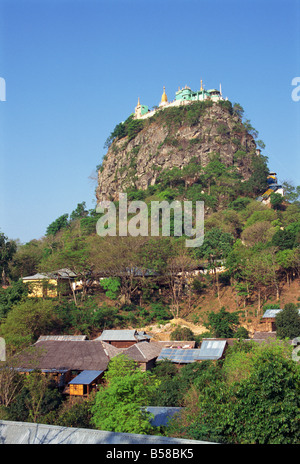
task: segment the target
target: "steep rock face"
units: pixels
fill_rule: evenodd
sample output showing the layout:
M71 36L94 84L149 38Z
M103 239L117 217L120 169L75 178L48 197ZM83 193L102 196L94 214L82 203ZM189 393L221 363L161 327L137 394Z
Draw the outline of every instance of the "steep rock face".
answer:
M246 131L239 116L218 103L213 103L200 113L200 117L187 118L187 107L178 109L173 113L168 109L158 111L156 115L144 122L144 127L131 139L127 136L113 142L109 148L98 174L98 186L96 192L97 201L106 200L117 200L120 192L132 187L144 190L156 183L160 172L177 167L182 169L193 159L205 167L214 155L218 155L221 162L228 166L235 166L246 181L251 175L251 159L255 153L256 145L255 141L251 134ZM177 120L173 123L172 118L175 114Z

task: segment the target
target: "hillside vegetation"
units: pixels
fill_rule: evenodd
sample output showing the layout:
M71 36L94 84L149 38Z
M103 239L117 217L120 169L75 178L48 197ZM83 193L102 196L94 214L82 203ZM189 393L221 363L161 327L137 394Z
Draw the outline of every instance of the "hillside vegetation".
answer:
M145 189L130 186L126 191L129 201L142 200L148 205L148 219L150 224L151 201L205 201L205 235L202 247L190 248L185 247L185 236L175 236L171 218L171 237L98 236L95 225L101 216L94 210L88 211L83 201L70 214L66 213L49 224L44 237L17 247L2 234L2 270L3 284L10 283L9 289L0 291L1 333L14 344L35 340L40 333L82 333L94 335L109 327L142 327L165 323L178 317L205 329L211 311L215 313L225 308L228 312L238 312L237 330L239 326L252 332L258 324L265 306L279 307L287 303L298 304L300 223L299 188L286 183L284 201L264 205L255 199L267 189L267 175L269 171L266 157L251 150L242 153L237 145L231 159L243 159L243 165L228 162L228 151L211 152L206 164L201 164L194 151L185 151L186 165L160 170L154 184ZM195 106L194 113L185 107L175 111L164 110L136 131L133 118L112 133L108 144L111 150L114 144L127 137L134 144L141 133L158 123L167 127L168 132L189 126L197 125L206 112L215 108L243 127L244 139L248 128L252 142L257 133L248 121L242 122L242 111L239 105L231 106L230 101L224 105ZM72 292L70 288L60 289L57 299L46 299L42 304L50 310L46 320L30 332L29 322L20 335L15 320L25 321L23 311L39 306L42 302L25 299L27 288L20 282L19 278L41 272L49 272L66 267L76 274L81 283L80 289ZM220 147L223 139L228 143L227 135L219 129ZM193 150L196 143L194 138L188 141ZM175 148L178 140L170 139ZM248 176L242 177L242 166ZM115 204L117 210L119 204L116 199Z
M99 236L96 228L104 213L87 209L84 201L50 223L43 237L21 245L0 232L0 269L2 280L0 291L0 335L6 342L8 361L2 364L0 379L0 419L109 430L113 432L143 433L226 443L295 444L299 442L299 394L300 364L291 358L292 348L288 340L300 335L299 298L300 268L300 188L284 182L285 197L271 196L270 205L264 205L256 199L267 189L268 159L256 151L256 145L263 146L250 122L242 120L242 108L229 102L214 105L210 103L161 111L144 123L130 117L114 129L107 141L108 151L99 172L97 199L112 199L117 213L120 207L118 192L126 192L129 202L143 200L148 207L146 221L151 224L152 201L205 202L204 241L200 247L186 247L185 229L178 232L171 214L170 236L118 236L120 222L116 223L116 236L111 236L108 223L106 236ZM195 340L197 347L203 337L236 338L236 342L227 349L225 359L189 364L178 369L171 361L160 361L152 371L142 372L133 361L118 355L111 360L100 390L86 399L68 401L48 377L35 371L25 376L13 371L13 355L36 341L40 335L84 334L94 339L103 329L144 328L157 340ZM45 296L52 286L44 280L44 297L28 297L31 287L22 282L22 277L59 270L75 275L80 285L74 290L71 280L58 285L56 297ZM266 308L282 308L278 322L277 340L272 344L261 344L247 340L261 324L261 316ZM150 406L183 407L181 415L174 418L168 427L153 427L141 407ZM135 220L135 213L130 213L127 220Z

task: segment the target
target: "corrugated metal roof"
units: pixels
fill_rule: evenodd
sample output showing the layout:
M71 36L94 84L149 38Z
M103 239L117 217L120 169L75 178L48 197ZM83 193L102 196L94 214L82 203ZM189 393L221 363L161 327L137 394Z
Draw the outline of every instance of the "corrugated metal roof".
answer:
M49 335L45 336L40 336L38 339L38 341L54 340L59 341L78 341L82 340L83 341L87 339L87 336L85 335Z
M203 339L201 344L200 351L200 356L202 360L205 359L219 359L223 356L224 350L226 346L226 340L225 340Z
M277 314L283 310L281 309L268 309L268 311L267 309L263 315L263 318L272 318L276 317Z
M163 359L168 359L175 363L190 363L202 360L207 360L220 359L223 355L226 344L226 340L213 340L208 339L202 341L201 348L199 349L181 349L163 348L159 356L158 355L157 361L161 361Z
M179 414L180 412L183 408L181 407L164 407L149 406L142 408L142 409L154 415L154 417L149 420L152 426L157 426L155 427L163 426L167 426L169 421L174 415L175 414Z
M63 269L58 269L60 270L44 273L38 273L34 275L30 276L22 277L22 280L36 280L51 279L55 279L59 278L63 279L68 278L73 278L77 276L74 272L67 268Z
M48 425L37 423L33 423L10 421L0 421L1 440L1 444L105 444L109 445L122 444L141 444L139 445L150 444L154 445L161 444L169 445L176 444L216 444L211 442L150 435L122 433L118 433L114 432L80 428Z
M275 318L278 314L278 313L282 311L282 309L269 309L267 310L266 310L262 317L265 318ZM299 316L300 314L300 307L298 310Z
M73 271L68 268L64 268L56 271L53 271L53 274L59 276L61 278L65 278L76 277L76 275Z
M22 280L41 280L45 279L49 280L50 278L50 276L46 274L37 273L37 274L30 276L23 277Z
M167 348L163 348L160 353L157 359L157 361L161 361L164 359L168 359L173 362L175 363L182 364L191 363L196 361L200 359L200 350L198 349L179 349Z
M194 341L169 341L171 340L163 341L160 340L155 342L151 341L151 343L155 343L161 345L161 348L181 348L188 349L195 348L196 342Z
M69 382L69 385L88 385L93 382L96 378L100 376L104 371L90 370L84 370Z
M136 335L136 338L139 340L150 340L152 337L149 335L145 333L147 332L143 331L138 331Z
M104 330L101 335L101 336L96 339L97 340L110 341L137 341L137 339L135 335L137 334L136 330Z

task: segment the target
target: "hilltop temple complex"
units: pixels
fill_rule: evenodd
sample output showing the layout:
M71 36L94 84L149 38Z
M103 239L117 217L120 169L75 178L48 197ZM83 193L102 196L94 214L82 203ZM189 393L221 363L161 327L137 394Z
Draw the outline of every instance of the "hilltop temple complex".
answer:
M135 108L135 112L134 114L136 119L144 119L153 116L157 110L164 109L170 107L183 105L188 104L195 101L200 101L209 100L216 101L225 100L222 96L221 85L220 86L220 90L214 89L206 90L203 88L202 79L201 84L200 90L196 91L191 90L191 88L187 86L181 88L179 87L175 95L175 100L169 102L166 94L165 87L163 88L163 92L159 106L151 110L150 111L147 105L142 105L138 97L138 103Z

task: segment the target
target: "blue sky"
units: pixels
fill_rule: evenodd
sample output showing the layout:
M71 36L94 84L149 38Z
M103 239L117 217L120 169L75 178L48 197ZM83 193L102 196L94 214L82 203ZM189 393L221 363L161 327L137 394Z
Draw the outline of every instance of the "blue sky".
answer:
M221 82L224 96L243 105L245 116L257 130L266 147L263 153L268 156L270 169L276 171L280 180L300 185L300 101L296 102L292 99L292 79L300 75L300 0L209 0L0 0L0 76L6 81L6 101L0 101L0 230L9 237L24 242L42 237L50 223L64 213L71 213L82 200L92 209L95 205L95 167L103 160L105 141L117 123L126 119L133 112L139 96L142 103L151 107L159 103L164 85L169 99L173 99L178 86L188 85L195 90L199 89L201 78L206 88L218 88Z

